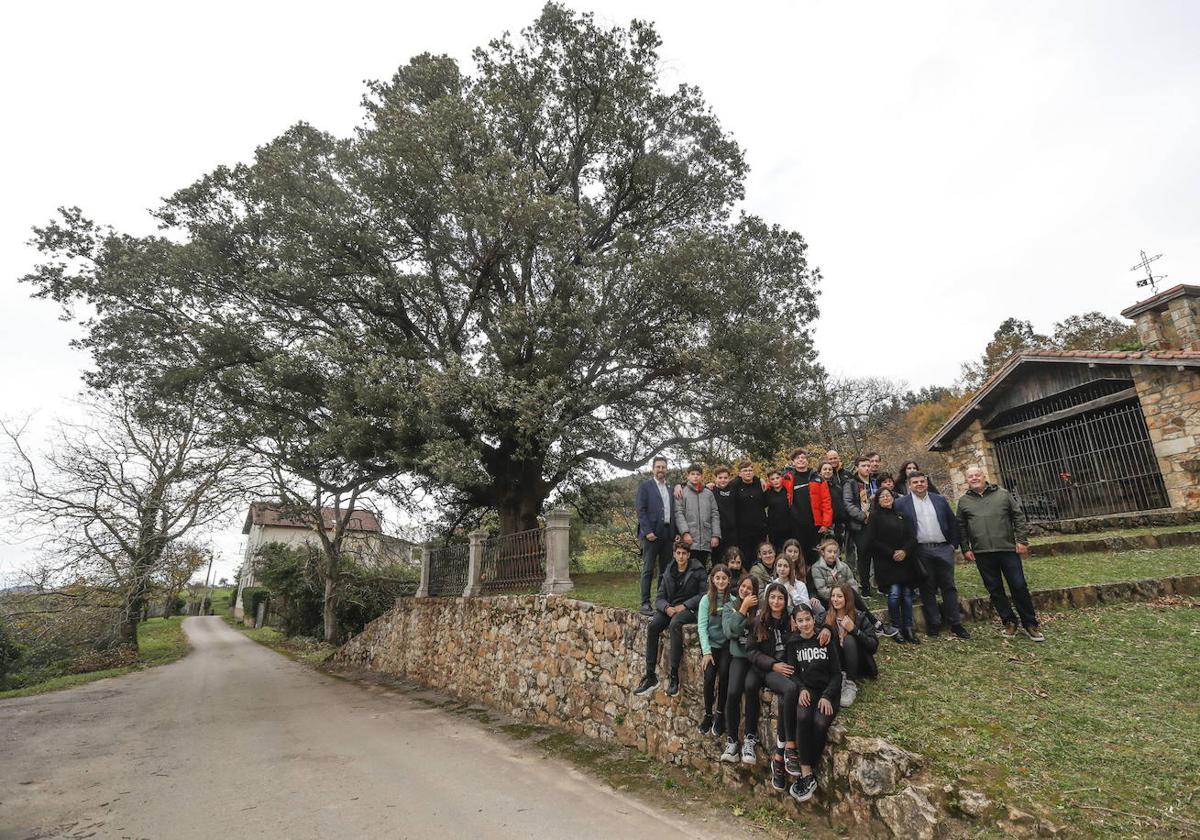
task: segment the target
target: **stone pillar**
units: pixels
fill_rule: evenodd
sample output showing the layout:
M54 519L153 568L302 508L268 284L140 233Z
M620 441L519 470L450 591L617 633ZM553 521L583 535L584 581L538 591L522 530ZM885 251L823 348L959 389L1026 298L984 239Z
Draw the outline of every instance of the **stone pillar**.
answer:
M944 488L947 498L957 499L967 492L967 486L965 476L965 469L972 464L983 467L989 481L1003 485L1003 478L1000 473L992 442L986 439L980 422L977 418L955 441L946 454L952 484L952 488Z
M574 585L570 578L569 567L569 544L570 512L564 508L555 508L546 515L546 523L544 539L546 555L546 577L541 590L545 594L562 594L572 590Z
M470 532L470 540L467 584L463 592L463 597L474 597L482 594L481 577L484 544L487 538L487 532L481 529Z
M1134 366L1134 380L1149 436L1163 479L1171 508L1200 511L1200 369L1185 367L1181 369L1164 366Z
M421 571L420 582L417 590L414 596L420 598L429 597L430 567L432 542L426 542L420 547L421 555Z

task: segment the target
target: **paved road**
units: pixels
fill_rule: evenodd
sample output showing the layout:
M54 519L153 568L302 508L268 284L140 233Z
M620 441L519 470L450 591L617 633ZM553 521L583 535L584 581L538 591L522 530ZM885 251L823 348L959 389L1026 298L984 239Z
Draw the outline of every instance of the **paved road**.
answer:
M477 723L390 692L371 689L318 674L246 639L215 616L183 621L193 652L177 663L52 694L0 702L0 838L65 837L130 838L247 837L278 838L578 838L717 837L708 825L653 810Z

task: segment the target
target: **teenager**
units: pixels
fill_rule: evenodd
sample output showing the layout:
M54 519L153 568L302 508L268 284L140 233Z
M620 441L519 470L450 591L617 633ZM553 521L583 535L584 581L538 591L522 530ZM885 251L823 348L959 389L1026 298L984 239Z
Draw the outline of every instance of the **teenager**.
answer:
M683 627L697 622L696 611L704 592L707 576L701 563L691 558L688 546L678 542L674 548L674 561L663 573L658 583L656 609L648 627L644 678L635 689L635 694L643 697L651 694L659 684L656 673L660 636L665 629L670 631L669 677L666 692L670 697L679 693L678 671L683 654Z
M847 707L853 703L857 693L856 679L877 677L878 670L874 655L878 648L878 638L873 623L866 614L856 609L853 589L846 582L833 585L830 596L830 603L823 622L835 631L843 673L843 679L840 706Z
M686 470L687 482L682 491L682 497L676 507L676 527L680 540L690 549L692 558L697 560L707 567L712 553L720 542L722 531L715 494L702 483L703 469L700 464L692 463Z
M760 592L765 592L767 585L773 581L775 577L776 550L770 542L764 541L758 545L756 554L757 562L750 570L749 574L757 579Z
M759 719L759 699L756 688L752 698L745 693L747 678L753 670L745 654L750 643L749 628L759 603L757 579L747 575L739 582L735 598L726 602L722 615L722 622L728 645L730 663L727 694L724 700L727 736L725 749L719 760L728 763L754 763ZM743 699L746 707L744 741L739 740ZM749 760L744 760L748 752Z
M775 565L775 577L773 581L783 584L787 590L792 603L809 603L810 597L807 582L808 569L803 557L800 542L794 538L784 543L782 556L777 558Z
M698 610L698 633L701 647L704 699L704 716L699 727L699 734L723 735L725 731L725 716L723 710L727 693L730 661L729 640L725 633L723 618L724 609L731 599L730 585L731 580L725 565L717 563L710 572L708 592L700 599Z
M738 477L732 482L738 541L744 558L755 558L758 544L766 539L767 531L763 482L754 473L752 464L747 460L738 464Z
M768 475L769 486L763 493L766 516L768 538L778 554L782 549L783 543L795 536L795 521L788 492L783 483L782 473L773 469Z
M822 478L810 469L806 451L798 447L791 454L791 465L782 473L782 484L787 490L793 518L793 533L802 545L806 560L815 559L815 547L819 538L833 527L833 511L829 487Z
M638 486L635 505L638 522L637 535L641 551L642 571L640 582L641 607L640 612L644 615L652 615L650 586L652 581L665 571L672 555L671 545L674 535L675 503L668 491L666 480L667 466L666 458L659 456L652 460L652 478L642 481Z
M851 567L839 558L840 547L834 538L826 538L819 546L821 558L811 569L814 586L810 591L824 607L828 608L833 586L839 583L848 583L854 594L855 608L870 619L878 633L894 636L899 632L896 627L882 624L868 608L858 589L858 585Z
M914 473L920 473L924 475L916 461L910 459L904 462L899 469L897 473L898 477L895 484L896 493L900 495L906 495L910 492L909 487L909 483ZM940 494L933 482L926 477L927 492L931 492L936 494Z
M895 508L893 492L882 486L872 504L871 513L867 528L867 543L880 590L887 592L888 608L892 625L900 630L894 638L897 642L919 644L919 640L913 629L913 591L921 584L921 575L917 562L915 529L907 517Z
M812 797L816 789L815 769L825 748L829 729L838 711L840 699L842 676L837 644L832 638L824 639L824 633L818 633L815 618L810 607L802 604L796 607L794 615L796 633L788 643L789 661L793 668L792 681L800 687L794 727L799 755L799 777L792 785L788 793L798 802L804 802Z
M832 516L832 534L839 543L844 544L846 525L846 516L843 498L843 491L844 483L847 477L843 474L829 460L824 460L819 464L817 472L828 487L831 502ZM835 449L830 451L836 454Z
M772 779L776 787L780 788L779 765L781 759L785 775L800 777L800 759L796 742L796 712L800 687L790 679L795 671L795 665L789 661L787 643L792 633L790 604L786 589L781 584L773 583L767 587L753 630L753 643L746 654L760 677L761 683L776 695L779 736L780 743L772 759Z
M728 573L730 577L730 590L735 593L743 577L748 576L749 572L744 567L744 563L741 551L739 547L735 545L730 545L725 551L723 563L726 567Z
M848 556L852 553L857 564L859 580L861 584L860 594L871 595L870 576L871 572L870 557L866 547L866 528L872 494L873 481L870 471L870 457L862 456L855 460L855 473L843 486L843 502L847 517L848 538L847 543Z
M886 489L890 491L894 496L898 495L896 491L896 481L890 472L880 472L877 477L877 485L876 496L879 490Z
M714 484L711 488L716 500L721 528L719 540L712 554L713 562L724 562L728 565L726 553L730 548L739 545L734 487L731 486L731 471L726 465L719 465L714 472Z

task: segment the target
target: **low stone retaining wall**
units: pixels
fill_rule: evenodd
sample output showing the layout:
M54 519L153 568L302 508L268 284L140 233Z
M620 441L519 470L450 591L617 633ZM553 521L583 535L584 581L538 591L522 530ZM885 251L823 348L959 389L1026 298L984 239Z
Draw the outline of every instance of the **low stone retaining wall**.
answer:
M1028 523L1029 533L1033 536L1053 534L1069 534L1090 533L1108 530L1180 525L1195 523L1200 524L1200 510L1164 510L1155 511L1051 521L1051 522Z
M1174 595L1200 595L1200 575L1184 575L1157 580L1153 579L1082 585L1074 587L1034 591L1030 594L1039 613L1095 606L1101 604L1146 601L1159 597ZM997 616L988 596L961 600L961 606L965 619L971 621L987 621ZM914 618L923 626L923 617L919 608L914 604Z
M765 761L753 768L720 764L718 739L695 732L703 711L702 680L698 671L696 629L689 627L679 695L671 699L661 689L648 699L634 696L633 689L642 676L647 620L628 610L607 608L559 596L404 599L344 646L329 662L334 667L371 670L405 678L473 703L481 703L516 718L550 725L603 741L618 742L670 763L718 775L731 785L766 796L786 807L795 806L787 796L770 790ZM933 838L948 818L947 801L970 801L972 794L932 784L922 771L922 758L880 739L852 736L836 723L818 775L821 790L816 806L838 827L856 830L861 836ZM775 719L771 694L764 691L761 744L774 745ZM667 633L659 673L665 686Z
M1107 552L1128 551L1200 545L1200 529L1191 531L1164 532L1125 536L1113 536L1061 541L1029 545L1029 555L1035 557L1065 555L1094 552Z

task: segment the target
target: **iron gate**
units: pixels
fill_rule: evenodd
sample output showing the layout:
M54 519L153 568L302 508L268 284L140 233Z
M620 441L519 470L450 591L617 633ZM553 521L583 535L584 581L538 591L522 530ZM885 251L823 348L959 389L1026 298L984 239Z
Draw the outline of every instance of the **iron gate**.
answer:
M1023 432L995 441L995 450L1004 486L1012 492L1030 521L1043 521L1158 509L1170 505L1139 402L1134 401L1104 408L1071 419Z

